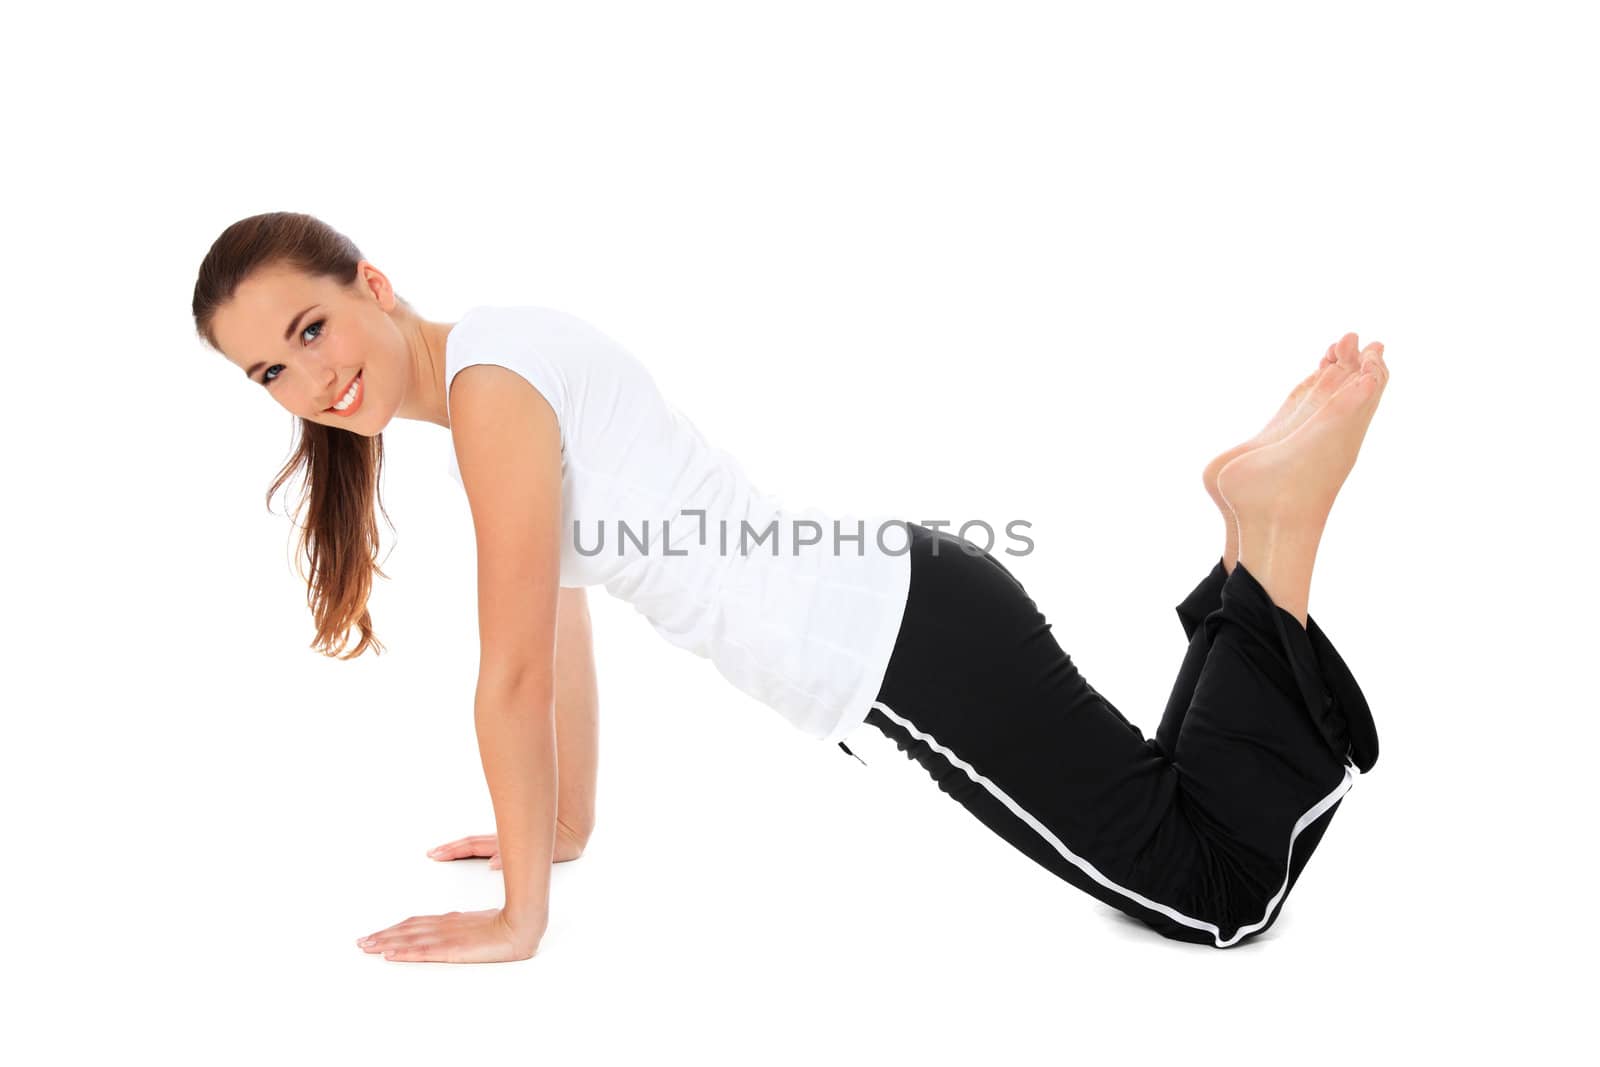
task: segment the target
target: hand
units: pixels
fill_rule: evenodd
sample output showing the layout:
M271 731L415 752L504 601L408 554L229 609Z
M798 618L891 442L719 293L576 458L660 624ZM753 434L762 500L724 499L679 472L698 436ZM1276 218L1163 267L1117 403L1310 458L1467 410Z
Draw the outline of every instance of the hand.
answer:
M356 942L368 954L381 953L388 960L412 962L480 963L525 960L534 955L545 931L547 912L531 922L513 923L501 908L467 912L454 911L443 915L415 916Z
M502 866L498 853L497 834L468 836L437 847L426 854L431 858L441 861L450 861L465 858L488 858L490 870L499 870ZM558 821L552 862L563 862L573 860L582 855L584 846L566 830L566 826Z
M468 836L437 847L428 853L429 857L439 861L451 861L463 858L489 858L489 869L501 869L498 853L497 835L493 834Z

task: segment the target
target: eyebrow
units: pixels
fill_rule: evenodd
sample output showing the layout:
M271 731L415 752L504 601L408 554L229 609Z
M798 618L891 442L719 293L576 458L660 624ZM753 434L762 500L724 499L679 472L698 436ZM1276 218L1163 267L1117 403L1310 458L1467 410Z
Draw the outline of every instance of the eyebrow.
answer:
M304 316L318 305L314 304L304 309L295 316L284 333L285 342L294 334L299 323ZM246 376L253 379L257 370L267 365L266 361L258 361L245 370Z

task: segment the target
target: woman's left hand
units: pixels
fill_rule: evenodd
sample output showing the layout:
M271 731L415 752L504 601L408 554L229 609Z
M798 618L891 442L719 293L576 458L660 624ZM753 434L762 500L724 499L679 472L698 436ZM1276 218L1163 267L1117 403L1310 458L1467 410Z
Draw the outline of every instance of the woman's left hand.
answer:
M358 947L371 954L381 953L388 960L411 962L478 963L523 960L534 956L544 932L544 924L513 924L501 908L412 917L357 942Z

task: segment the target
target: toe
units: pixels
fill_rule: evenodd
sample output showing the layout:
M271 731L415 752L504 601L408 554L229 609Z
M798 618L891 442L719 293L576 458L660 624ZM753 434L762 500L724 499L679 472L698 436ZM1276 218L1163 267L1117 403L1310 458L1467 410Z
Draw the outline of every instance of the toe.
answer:
M1324 407L1330 418L1337 419L1351 414L1370 400L1373 390L1373 377L1360 372L1345 379Z
M1379 342L1373 342L1361 351L1361 368L1363 373L1370 371L1379 375L1380 379L1386 377L1387 371L1386 365L1383 360L1383 345Z
M1388 375L1381 358L1365 359L1360 373L1353 379L1361 385L1361 401L1363 406L1375 406L1387 383Z
M1359 370L1359 362L1342 355L1339 341L1329 348L1330 359L1318 368L1314 389L1315 395L1324 399L1338 389L1350 375Z

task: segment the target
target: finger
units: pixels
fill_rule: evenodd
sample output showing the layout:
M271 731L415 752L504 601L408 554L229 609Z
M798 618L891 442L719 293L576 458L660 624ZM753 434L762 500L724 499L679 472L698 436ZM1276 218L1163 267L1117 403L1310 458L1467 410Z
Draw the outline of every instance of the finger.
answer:
M366 939L357 942L357 946L370 953L381 952L397 947L402 947L420 941L436 938L438 933L438 927L435 923L406 928L398 927L373 935Z
M497 852L490 860L488 865L491 870L498 870L502 868L502 863Z
M400 934L380 941L373 947L387 958L399 958L412 961L441 958L444 948L448 946L449 938L446 932L439 926L404 934Z
M444 947L436 943L425 942L412 945L390 947L382 953L385 960L397 962L449 962L448 954Z
M399 933L380 938L376 942L376 946L380 951L439 940L439 930L435 928L428 928L409 932Z
M497 842L495 835L472 835L440 846L428 852L428 856L437 860L450 860L491 855L495 850Z
M464 837L436 847L428 852L429 857L439 860L448 860L471 855L471 837Z
M390 938L416 932L417 929L434 925L441 916L413 916L389 927L365 936L357 941L357 945L365 945L371 942L383 943Z
M368 952L380 952L398 936L392 929L374 933L356 941L357 947Z

